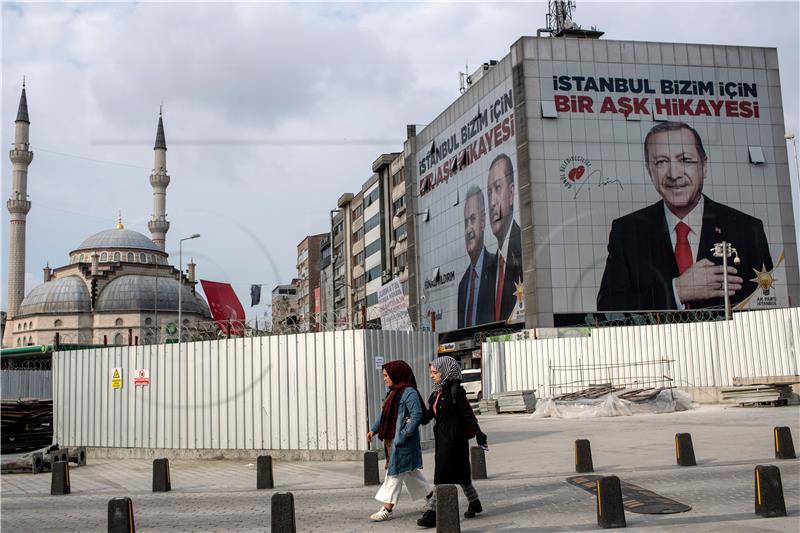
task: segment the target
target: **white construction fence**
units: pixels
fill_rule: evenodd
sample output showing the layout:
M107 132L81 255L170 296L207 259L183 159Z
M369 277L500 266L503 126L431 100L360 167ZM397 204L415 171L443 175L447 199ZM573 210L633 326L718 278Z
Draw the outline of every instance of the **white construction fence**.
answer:
M355 330L330 332L244 338L177 344L119 347L56 352L53 357L54 436L59 445L110 448L201 450L229 450L324 451L353 452L367 449L366 434L386 393L381 374L382 363L402 358L413 366L424 398L431 391L427 364L435 355L434 333ZM423 438L430 438L430 428L423 429Z
M699 391L734 385L734 378L766 378L782 376L798 376L799 360L797 343L800 338L800 308L735 313L732 320L661 325L626 326L591 329L589 336L483 343L484 397L489 398L492 393L517 390L535 390L538 398L578 390L590 384L612 383L646 387L669 385L686 388L697 395Z

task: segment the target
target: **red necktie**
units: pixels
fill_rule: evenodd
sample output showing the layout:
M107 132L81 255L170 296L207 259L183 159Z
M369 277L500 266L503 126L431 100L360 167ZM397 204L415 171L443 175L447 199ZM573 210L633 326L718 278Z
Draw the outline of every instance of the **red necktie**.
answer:
M679 272L679 274L683 274L693 263L691 248L688 240L688 236L690 229L688 225L681 221L676 224L675 228L677 239L675 249L675 257Z
M467 304L466 326L468 327L473 326L473 306L474 294L476 275L476 271L474 267L470 267L471 269L470 286Z
M504 283L504 271L505 263L502 254L499 254L498 275L499 276L498 281L496 293L495 306L495 320L499 322L501 315L501 307Z

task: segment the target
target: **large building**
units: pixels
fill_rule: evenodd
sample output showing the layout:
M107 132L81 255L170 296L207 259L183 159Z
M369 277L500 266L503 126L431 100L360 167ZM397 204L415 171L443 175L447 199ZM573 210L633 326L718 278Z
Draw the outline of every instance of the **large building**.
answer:
M299 327L304 331L316 331L320 322L319 311L320 265L320 243L326 234L306 236L297 246L297 270L299 282L298 293Z
M187 276L169 264L164 242L170 225L166 218L166 189L170 181L166 166L166 143L162 117L159 116L154 153L154 169L149 178L154 198L154 210L149 223L150 237L124 227L121 217L114 228L101 231L87 238L71 251L66 264L56 268L44 267L43 283L26 294L24 284L26 242L25 223L32 204L27 195L28 168L34 156L29 147L29 120L26 93L23 86L15 127L15 140L10 156L13 166L12 194L7 204L11 217L9 247L7 320L2 345L9 347L52 343L58 334L61 342L104 344L145 344L177 340L179 300L181 305L184 338L189 339L197 324L210 320L208 306L195 291L195 265L191 262Z
M723 307L722 243L730 244L727 260L737 271L729 276L729 300L734 310L786 307L799 300L800 283L777 54L772 48L602 40L598 31L563 30L549 37L521 37L502 59L485 63L471 78L461 96L419 132L410 131L405 149L409 251L411 317L417 327L430 328L434 318L437 331L463 331L465 339L480 330L563 326L680 311L719 310Z

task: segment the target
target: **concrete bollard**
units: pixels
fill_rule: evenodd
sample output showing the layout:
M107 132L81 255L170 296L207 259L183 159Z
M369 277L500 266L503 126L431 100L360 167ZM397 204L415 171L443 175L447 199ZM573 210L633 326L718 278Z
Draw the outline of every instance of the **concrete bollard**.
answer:
M71 490L70 486L69 469L69 464L64 461L57 461L52 464L51 487L51 495L61 495L70 494Z
M33 474L38 474L44 471L44 465L43 454L40 452L34 452L31 456L31 465Z
M456 485L449 484L445 485L436 485L434 490L436 490L436 533L460 533L460 519L457 488Z
M132 500L127 497L122 498L114 498L108 501L108 533L135 533L135 526L132 505Z
M675 437L676 454L677 464L680 466L696 466L695 454L694 453L691 436L689 433L678 433Z
M79 466L85 466L87 462L86 458L86 454L85 447L80 447L69 450L69 461Z
M294 504L293 494L289 492L284 493L278 492L272 495L271 500L271 533L296 533L296 528Z
M471 472L473 480L482 479L488 479L485 452L485 450L479 446L473 446L471 449Z
M164 458L160 459L155 459L153 462L152 492L162 492L171 491L171 479L168 459Z
M378 462L378 455L376 451L366 451L364 454L364 486L379 485L381 484L379 475Z
M575 442L575 467L577 473L584 473L593 472L593 465L590 442L588 439L577 439Z
M779 468L772 465L760 465L755 467L755 512L758 516L767 517L781 517L787 515Z
M780 459L795 459L796 455L792 438L790 427L783 426L785 427L774 427L775 453L775 458Z
M69 448L60 448L59 451L60 457L60 461L69 462Z
M597 520L598 526L605 529L610 528L625 528L626 524L620 481L617 476L608 476L597 479Z
M273 472L272 465L272 458L268 455L263 455L257 457L257 489L270 489L274 488Z

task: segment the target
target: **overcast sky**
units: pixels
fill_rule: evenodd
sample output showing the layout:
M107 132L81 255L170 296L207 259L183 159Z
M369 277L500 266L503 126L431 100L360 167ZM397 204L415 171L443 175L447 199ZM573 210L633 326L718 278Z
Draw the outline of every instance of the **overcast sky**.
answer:
M200 278L232 283L251 318L269 311L266 305L249 308L249 285L263 283L265 304L273 287L295 276L296 246L305 235L330 231L329 212L342 192L357 192L371 174L371 163L382 153L402 150L406 124L427 124L458 96L458 71L507 54L513 41L544 26L547 3L344 3L340 4L196 3L2 4L2 138L5 148L13 141L13 126L22 80L26 76L34 158L27 181L32 208L28 216L26 292L41 282L43 265L60 266L86 237L113 226L121 209L126 227L149 235L146 224L153 207L149 180L159 105L163 102L169 175L167 250L178 265L178 239L199 232L202 238L184 243L184 263L194 256ZM754 2L642 2L620 3L579 1L574 20L583 26L598 26L608 39L765 46L778 48L786 129L798 132L799 1L780 3ZM8 257L8 212L2 214L2 295L6 288ZM2 200L9 198L11 166L5 150L2 155Z

